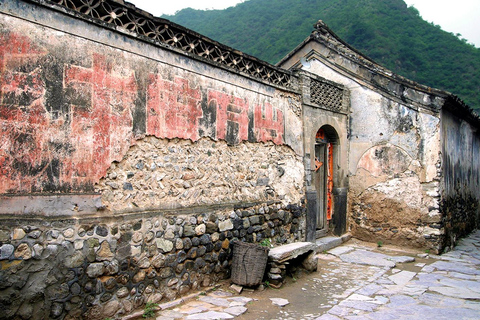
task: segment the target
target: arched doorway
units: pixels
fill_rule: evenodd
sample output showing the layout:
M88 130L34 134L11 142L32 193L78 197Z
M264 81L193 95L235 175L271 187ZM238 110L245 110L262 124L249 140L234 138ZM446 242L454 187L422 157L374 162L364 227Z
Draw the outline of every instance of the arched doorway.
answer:
M316 234L317 238L326 234L331 228L331 222L335 211L334 208L335 204L334 197L334 188L338 186L337 172L338 164L338 149L339 141L338 134L332 126L324 125L317 132L315 137L314 154L314 164L313 181L316 193L317 202L316 205Z

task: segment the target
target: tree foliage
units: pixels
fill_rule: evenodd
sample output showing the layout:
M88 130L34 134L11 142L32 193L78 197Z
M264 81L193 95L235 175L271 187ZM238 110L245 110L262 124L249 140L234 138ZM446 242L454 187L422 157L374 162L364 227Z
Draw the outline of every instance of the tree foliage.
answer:
M322 20L340 37L352 46L380 64L396 73L423 84L451 92L457 95L478 112L480 107L480 50L459 37L462 35L445 32L437 25L424 21L414 7L409 7L401 0L249 0L232 7L222 10L202 10L184 9L171 16L163 17L187 27L218 41L274 64L289 53L308 36L317 20Z

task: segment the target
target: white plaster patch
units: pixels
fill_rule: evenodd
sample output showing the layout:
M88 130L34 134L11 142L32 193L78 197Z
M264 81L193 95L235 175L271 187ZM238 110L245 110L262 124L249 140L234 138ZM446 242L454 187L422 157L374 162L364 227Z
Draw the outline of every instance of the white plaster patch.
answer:
M384 183L380 183L370 188L375 191L385 194L387 198L394 199L402 199L407 206L415 208L422 208L422 191L420 183L417 177L408 177L404 178L393 179L388 181Z
M439 236L444 234L445 233L444 229L438 229L427 227L420 227L416 229L424 235L434 235Z
M430 115L421 113L419 115L419 126L422 138L424 142L423 144L424 152L424 161L423 166L425 169L425 182L431 182L437 178L437 165L440 160L441 147L440 142L440 118Z

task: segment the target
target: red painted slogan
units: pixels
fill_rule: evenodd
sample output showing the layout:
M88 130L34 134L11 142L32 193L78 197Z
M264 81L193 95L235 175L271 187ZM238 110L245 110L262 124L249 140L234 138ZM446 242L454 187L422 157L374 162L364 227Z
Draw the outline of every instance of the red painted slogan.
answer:
M91 68L67 65L64 70L64 82L65 86L81 92L91 99L83 105L72 105L71 137L77 152L76 157L65 169L79 182L90 179L98 180L103 176L113 160L121 160L121 155L127 151L132 141L132 120L131 109L137 94L137 88L133 71L123 69L115 71L112 61L107 60L103 55L93 54Z
M45 154L45 141L49 137L45 129L48 125L46 114L42 99L44 94L44 83L41 77L41 71L35 67L36 61L45 54L45 50L36 46L26 37L12 33L0 34L0 167L0 192L4 193L13 190L26 191L25 186L34 186L36 178L30 174L23 175L22 172L32 173L45 172L48 168L48 153Z
M208 91L208 102L216 108L216 138L222 140L228 139L235 143L248 140L248 125L249 121L248 114L248 105L245 100L217 91Z
M137 71L142 69L117 53L107 54L93 53L83 66L68 59L68 52L55 52L53 45L51 52L32 43L27 37L6 33L0 35L0 132L2 136L0 143L0 193L57 192L82 192L93 189L93 185L105 174L113 161L120 161L135 139L144 135L153 135L160 138L178 138L196 140L205 136L235 144L245 141L272 141L277 144L284 143L284 122L283 113L269 103L251 104L247 99L209 88L204 83L178 77L166 79L161 74L153 72L148 73ZM60 86L56 92L59 103L46 93L50 90L51 75L46 72L54 68L64 71L55 73L55 82ZM51 105L56 103L65 106L63 116L54 116ZM136 124L140 131L132 132ZM61 59L49 58L63 55Z
M147 135L154 135L160 138L178 138L198 140L198 124L199 120L202 116L201 99L201 94L199 90L190 88L188 81L184 79L176 78L173 82L165 80L158 74L149 74L149 81L147 103Z
M257 141L272 141L277 144L283 144L284 126L283 112L274 108L269 104L267 103L262 106L255 106L255 129Z

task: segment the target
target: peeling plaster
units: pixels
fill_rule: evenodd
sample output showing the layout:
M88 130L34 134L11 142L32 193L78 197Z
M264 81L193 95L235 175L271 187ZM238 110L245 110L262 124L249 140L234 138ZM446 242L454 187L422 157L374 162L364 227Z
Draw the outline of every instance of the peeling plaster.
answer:
M160 139L150 136L139 141L131 148L120 162L112 164L106 177L101 179L95 190L102 194L102 200L107 210L113 211L150 210L165 208L174 208L225 203L244 203L274 200L281 200L284 204L299 203L304 195L303 177L304 173L302 159L286 146L278 146L271 143L252 143L246 142L232 147L223 141L215 141L205 138L195 141L176 139Z

